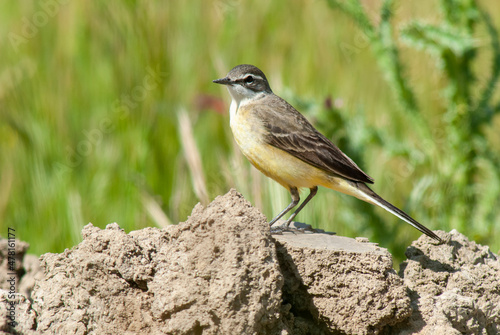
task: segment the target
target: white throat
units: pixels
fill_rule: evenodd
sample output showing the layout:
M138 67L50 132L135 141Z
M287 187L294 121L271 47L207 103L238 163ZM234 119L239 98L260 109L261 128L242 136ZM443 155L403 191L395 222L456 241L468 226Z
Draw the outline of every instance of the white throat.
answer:
M230 107L230 123L234 122L237 113L240 106L244 106L246 104L259 99L264 96L265 92L256 92L246 88L239 85L231 85L226 87L227 88L232 98L232 101Z

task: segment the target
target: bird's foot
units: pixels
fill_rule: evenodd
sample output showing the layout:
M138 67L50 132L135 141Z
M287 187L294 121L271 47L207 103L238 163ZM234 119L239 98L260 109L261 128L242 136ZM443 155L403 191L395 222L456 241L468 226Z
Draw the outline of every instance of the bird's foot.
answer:
M303 223L293 221L288 224L286 222L276 225L276 224L270 227L270 231L272 235L273 234L281 235L285 232L298 233L315 233L319 232L318 230L314 229L310 225ZM282 223L283 220L278 221Z

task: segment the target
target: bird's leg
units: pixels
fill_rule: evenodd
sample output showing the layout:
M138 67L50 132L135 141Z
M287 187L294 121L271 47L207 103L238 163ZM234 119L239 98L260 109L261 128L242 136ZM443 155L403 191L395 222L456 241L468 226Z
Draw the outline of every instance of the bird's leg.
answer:
M289 227L290 223L296 216L305 206L316 194L319 187L315 186L314 187L310 189L310 192L308 196L303 202L297 209L289 218L286 222L285 225L285 227Z
M300 199L300 197L298 191L296 187L291 187L290 190L292 201L287 207L268 223L271 226L275 223L288 212L299 203Z

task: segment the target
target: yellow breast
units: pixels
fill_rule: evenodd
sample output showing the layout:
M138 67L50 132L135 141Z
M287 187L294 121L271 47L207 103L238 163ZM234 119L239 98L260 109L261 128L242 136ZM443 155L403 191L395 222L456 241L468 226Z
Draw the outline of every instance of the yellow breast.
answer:
M273 179L286 188L295 187L299 188L304 187L310 188L314 186L330 183L328 176L324 171L316 168L286 152L270 145L266 143L265 138L268 130L263 124L262 120L256 117L252 110L251 105L241 106L231 114L231 128L235 139L242 152L254 166L267 176Z

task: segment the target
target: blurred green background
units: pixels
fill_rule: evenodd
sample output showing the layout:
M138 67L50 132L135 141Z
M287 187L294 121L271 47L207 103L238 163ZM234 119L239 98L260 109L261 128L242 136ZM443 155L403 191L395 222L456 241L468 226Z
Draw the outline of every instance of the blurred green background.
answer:
M373 189L431 229L457 230L497 251L500 247L500 109L498 83L500 60L498 33L500 26L500 3L496 1L345 1L323 0L271 1L223 0L160 1L45 1L0 2L0 235L6 236L8 227L16 228L16 238L30 242L32 253L59 252L80 242L80 229L89 222L101 227L115 221L127 231L185 221L197 201L205 204L234 187L271 218L291 201L287 192L252 168L235 146L229 127L228 107L230 99L226 90L210 81L224 76L233 66L243 63L255 64L265 72L275 92L293 104L376 181ZM296 219L349 237L365 236L387 248L401 261L405 248L421 234L387 212L330 190L320 189L318 195Z

